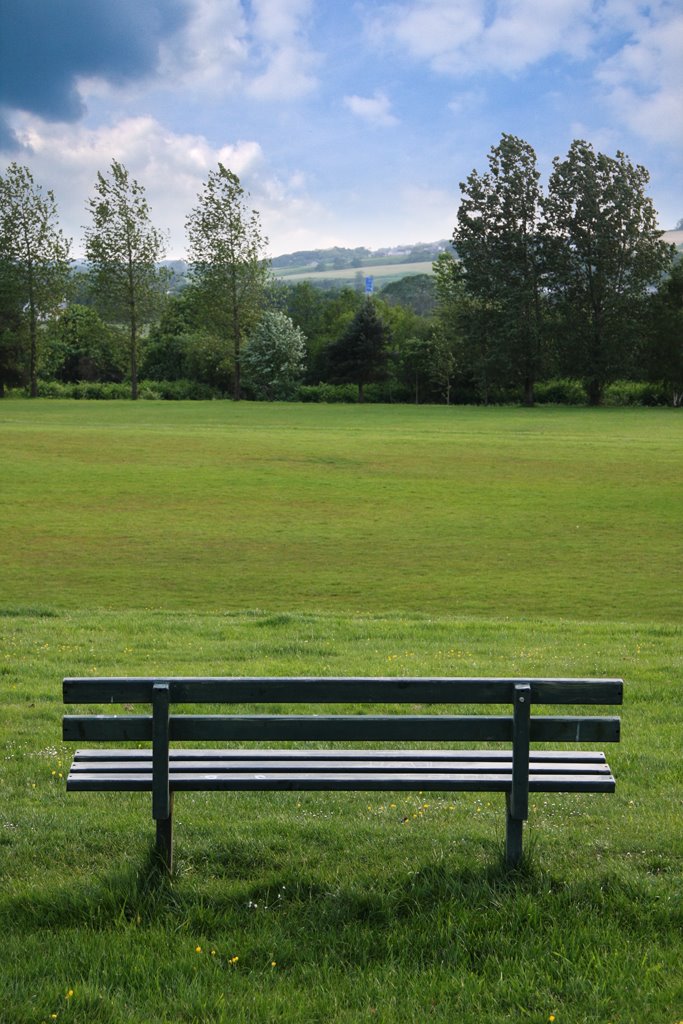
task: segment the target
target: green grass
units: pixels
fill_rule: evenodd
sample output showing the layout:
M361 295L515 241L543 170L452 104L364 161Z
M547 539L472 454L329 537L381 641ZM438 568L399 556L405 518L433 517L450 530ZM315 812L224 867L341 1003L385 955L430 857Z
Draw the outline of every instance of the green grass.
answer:
M472 410L40 402L1 402L3 574L0 596L0 919L0 1020L4 1023L148 1024L152 1022L459 1022L593 1024L673 1024L683 1018L683 754L683 629L680 623L680 417L666 411ZM285 674L622 675L626 681L622 742L607 752L618 782L616 795L542 795L532 802L524 868L511 874L501 868L504 816L501 796L392 794L181 794L176 805L177 877L170 884L156 875L149 856L154 825L145 795L65 794L63 781L72 751L60 738L62 676L106 674Z
M549 410L269 405L217 403L87 403L11 401L0 409L3 551L3 600L10 606L40 601L55 608L127 607L223 610L417 611L460 615L555 616L578 619L681 622L683 591L680 586L683 420L677 410Z

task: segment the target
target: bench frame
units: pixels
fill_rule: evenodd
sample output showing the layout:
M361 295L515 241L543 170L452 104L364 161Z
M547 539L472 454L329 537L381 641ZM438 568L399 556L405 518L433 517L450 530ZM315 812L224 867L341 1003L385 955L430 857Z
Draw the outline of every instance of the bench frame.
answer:
M622 704L624 683L619 679L357 678L299 677L289 678L129 678L66 678L63 685L65 704L151 704L151 715L65 715L63 725L64 740L151 741L151 749L77 750L67 781L68 791L151 791L157 851L167 871L173 869L173 797L178 790L266 790L501 791L506 797L505 861L511 868L521 863L523 823L528 818L529 792L614 792L615 780L602 752L551 751L531 752L531 742L617 742L620 737L620 719L612 716L531 715L532 704ZM270 714L172 715L173 704L325 704L360 705L381 704L511 704L509 715L389 714L297 714L279 711ZM361 741L402 743L401 749L232 748L224 750L171 748L172 740L215 741ZM423 750L405 742L508 741L507 751L484 749L462 751L454 747Z

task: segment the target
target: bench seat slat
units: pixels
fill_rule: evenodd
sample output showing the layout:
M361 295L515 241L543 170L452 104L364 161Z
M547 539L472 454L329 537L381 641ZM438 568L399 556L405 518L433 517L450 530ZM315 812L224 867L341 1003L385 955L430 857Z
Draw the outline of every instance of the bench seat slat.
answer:
M310 762L306 759L290 761L257 760L240 761L203 759L186 761L174 761L170 766L171 780L178 774L224 772L241 773L269 772L273 773L314 771L327 773L346 772L390 773L441 772L498 773L502 770L511 770L511 762L476 760L470 762L400 761L345 761L335 760ZM87 773L140 773L152 771L151 762L142 760L126 761L93 762L84 761L73 765L70 774L75 777ZM565 763L538 763L530 761L530 771L539 774L555 774L560 771L575 774L590 774L609 771L608 765L582 764L569 761Z
M458 791L509 792L511 785L511 773L421 773L387 774L362 772L329 773L300 772L272 773L178 773L171 776L171 784L174 791L196 791L215 790L238 791L317 791L337 790L410 791ZM581 774L529 775L529 791L556 792L613 792L614 780L610 773ZM72 791L149 791L152 786L151 773L84 773L68 778L67 788Z
M366 761L383 760L387 762L394 760L405 760L409 753L404 749L334 749L270 748L266 749L256 748L172 748L169 754L169 762L208 759L253 760L256 756L261 760L299 760L303 755L308 761L327 760L333 757L339 760ZM428 749L414 748L409 751L410 759L416 761L468 761L474 758L485 756L487 760L510 762L512 755L511 750L504 750ZM77 749L74 754L74 763L82 761L99 761L152 760L152 751L128 748L117 749L108 748L104 749ZM593 762L604 763L605 755L602 751L566 750L532 750L530 757L531 762L550 762L571 760L577 762Z

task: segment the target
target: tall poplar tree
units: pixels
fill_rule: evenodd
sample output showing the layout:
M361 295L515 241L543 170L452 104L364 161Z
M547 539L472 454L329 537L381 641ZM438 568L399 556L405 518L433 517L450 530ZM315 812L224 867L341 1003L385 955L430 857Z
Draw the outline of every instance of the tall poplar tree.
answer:
M98 172L94 195L88 202L93 224L85 231L85 253L90 266L90 281L95 300L104 317L125 325L128 331L131 389L131 399L138 399L139 331L143 325L152 321L158 314L166 292L168 276L158 265L166 250L165 237L152 224L144 188L134 180L120 162L113 160L109 177Z
M553 304L558 314L565 367L583 379L591 406L600 403L606 385L628 370L642 329L641 313L648 293L671 263L674 248L663 241L653 204L645 192L650 176L645 168L634 164L620 151L613 158L594 151L589 142L574 140L564 161L556 157L544 206L545 216L544 232L547 280Z
M218 171L211 171L195 206L187 220L191 277L206 324L228 344L233 361L233 396L236 401L241 398L241 354L243 341L251 332L259 317L267 279L268 265L264 255L268 240L262 233L259 214L248 206L249 196L234 173L219 162Z
M453 238L459 261L454 268L460 274L467 296L472 300L465 308L468 335L475 346L473 365L483 393L492 382L504 383L515 380L522 386L525 404L533 404L533 389L542 367L543 341L539 231L541 197L535 152L529 144L512 135L503 134L500 143L488 152L489 170L482 174L474 170L460 186L462 197Z
M64 299L68 289L70 241L65 238L57 222L57 207L52 191L43 192L35 182L28 168L12 162L0 180L0 261L3 278L2 291L2 309L14 310L14 317L2 317L10 322L13 318L15 330L22 322L26 326L28 335L28 359L30 394L34 398L37 394L38 325L41 318L53 312ZM12 347L6 337L3 347L5 353Z

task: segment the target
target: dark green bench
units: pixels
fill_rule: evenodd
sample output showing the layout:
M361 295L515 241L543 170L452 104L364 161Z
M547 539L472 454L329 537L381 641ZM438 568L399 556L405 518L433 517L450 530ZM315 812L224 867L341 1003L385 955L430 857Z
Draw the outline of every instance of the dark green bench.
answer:
M156 847L168 870L172 870L172 814L174 793L184 791L288 790L443 791L503 792L506 796L506 864L513 866L521 861L523 821L528 817L529 792L603 793L615 791L615 780L602 752L530 750L530 743L602 743L619 741L620 719L613 716L531 713L543 705L610 705L622 703L623 683L617 679L303 678L65 678L64 702L70 704L152 705L148 714L80 714L64 716L63 733L65 741L151 742L151 748L77 750L67 779L68 791L150 791L157 828ZM170 747L171 741L186 743L229 741L241 743L387 743L383 749L245 748ZM228 714L170 713L173 705L207 704L242 705ZM331 713L295 714L288 705L341 705ZM466 715L453 715L436 708L430 713L413 713L424 705L465 705ZM410 713L367 714L372 704L411 706ZM455 743L508 743L507 749L457 749L451 745ZM508 705L506 714L470 713L478 705ZM437 749L416 748L416 743L445 744ZM267 705L264 714L254 714L253 705Z

